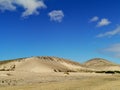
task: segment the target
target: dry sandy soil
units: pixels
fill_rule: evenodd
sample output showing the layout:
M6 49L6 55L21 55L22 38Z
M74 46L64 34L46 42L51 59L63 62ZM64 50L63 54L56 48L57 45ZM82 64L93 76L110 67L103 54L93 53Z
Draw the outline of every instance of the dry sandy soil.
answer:
M21 73L24 74L22 78L15 76L13 72L9 72L14 76L4 76L4 75L0 77L0 80L2 80L4 81L2 86L0 86L0 90L120 90L120 75L109 75L103 74L87 73L71 73L68 75L67 75L63 73L36 73L29 75L26 73ZM8 82L12 82L10 86L10 84L7 85L6 83ZM6 73L5 71L4 74ZM18 74L20 74L19 72Z

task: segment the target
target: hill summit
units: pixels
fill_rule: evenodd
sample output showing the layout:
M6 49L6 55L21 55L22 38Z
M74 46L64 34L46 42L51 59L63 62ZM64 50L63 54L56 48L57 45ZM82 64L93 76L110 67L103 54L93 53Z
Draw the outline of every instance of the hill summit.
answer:
M106 66L117 65L105 59L99 58L93 58L95 59L91 59L84 63L84 65L92 67L101 66Z

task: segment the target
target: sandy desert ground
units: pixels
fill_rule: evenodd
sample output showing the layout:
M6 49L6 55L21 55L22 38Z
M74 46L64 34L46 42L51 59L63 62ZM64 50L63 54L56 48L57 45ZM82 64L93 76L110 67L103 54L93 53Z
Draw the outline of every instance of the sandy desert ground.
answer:
M4 79L4 84L8 81L10 80L12 80L10 81L14 83L10 83L13 85L5 85L0 86L0 90L119 90L120 88L120 75L114 75L110 74L110 75L103 74L87 73L71 73L68 75L63 74L65 73L56 73L56 74L54 73L50 74L52 73L37 74L39 73L35 74L26 76L27 74L27 72L25 76L25 72L23 76L23 78L18 77L16 78L12 76L10 77L1 76L3 77L2 80Z

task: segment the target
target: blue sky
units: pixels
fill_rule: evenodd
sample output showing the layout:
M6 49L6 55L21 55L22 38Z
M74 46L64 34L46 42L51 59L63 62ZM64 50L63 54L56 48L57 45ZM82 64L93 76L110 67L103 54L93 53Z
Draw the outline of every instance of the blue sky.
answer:
M83 62L92 58L104 58L110 60L114 62L120 63L120 9L119 11L120 5L120 0L68 0L13 0L1 0L0 3L0 60L11 59L23 57L38 56L54 56L61 57L77 61L79 62Z

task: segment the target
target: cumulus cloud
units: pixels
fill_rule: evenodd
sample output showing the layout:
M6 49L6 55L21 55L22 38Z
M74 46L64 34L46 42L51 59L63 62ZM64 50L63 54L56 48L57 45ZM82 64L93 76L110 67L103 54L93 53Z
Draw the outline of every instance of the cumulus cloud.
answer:
M102 19L100 19L102 20L98 22L97 27L100 27L109 25L111 22L112 21L107 20L109 19L104 18Z
M117 28L111 31L110 31L97 35L97 37L111 37L115 35L119 35L120 33L120 24Z
M64 16L64 14L62 10L55 10L51 11L49 14L48 12L48 16L49 16L51 21L61 22L63 20Z
M108 47L103 49L102 52L104 52L104 54L110 55L115 57L120 58L120 43L116 43L118 44L114 44Z
M22 14L23 18L24 17L35 14L39 14L39 13L38 9L45 8L46 8L46 6L43 1L44 0L0 0L0 10L4 11L8 10L9 11L15 11L17 8L17 6L20 6L25 10Z
M99 17L98 16L94 16L94 17L90 19L90 22L95 22L99 20Z

